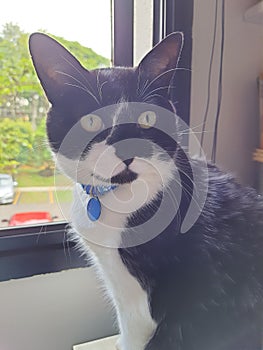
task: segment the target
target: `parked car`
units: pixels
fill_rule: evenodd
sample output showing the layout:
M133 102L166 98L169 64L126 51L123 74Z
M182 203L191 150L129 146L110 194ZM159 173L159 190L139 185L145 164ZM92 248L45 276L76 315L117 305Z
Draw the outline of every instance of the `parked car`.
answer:
M16 184L18 183L14 182L12 176L7 174L0 174L0 204L4 204L13 203L14 199L15 189L14 191L14 186L18 185Z
M2 220L2 222L8 222L8 226L19 226L35 224L51 222L56 218L58 217L54 216L51 216L50 212L44 211L33 211L29 212L20 212L13 215L11 217L9 220Z

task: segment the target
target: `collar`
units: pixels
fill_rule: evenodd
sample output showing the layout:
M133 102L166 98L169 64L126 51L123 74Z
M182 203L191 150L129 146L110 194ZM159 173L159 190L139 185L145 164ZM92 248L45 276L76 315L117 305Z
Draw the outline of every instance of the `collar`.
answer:
M81 185L83 189L90 197L90 199L89 199L86 207L87 213L88 216L91 221L97 221L99 218L101 214L101 205L100 201L98 197L103 195L110 191L114 190L119 186L115 185L99 185L95 186L87 184L81 184Z

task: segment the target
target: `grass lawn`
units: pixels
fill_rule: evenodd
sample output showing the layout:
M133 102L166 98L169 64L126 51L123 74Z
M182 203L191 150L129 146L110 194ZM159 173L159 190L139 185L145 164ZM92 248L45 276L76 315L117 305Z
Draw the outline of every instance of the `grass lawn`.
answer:
M65 186L69 186L69 181L64 175L60 174L56 174L56 177L53 176L45 177L38 174L39 170L40 169L28 168L23 168L19 169L18 173L15 177L15 179L18 183L18 187L33 187L35 186L40 187L45 186L60 186L58 185Z
M68 203L72 202L73 198L73 195L71 190L66 191L62 190L63 191L56 191L54 194L54 200L59 202L62 203Z
M37 204L50 203L50 197L48 192L46 191L42 191L44 192L22 192L19 199L19 204L30 204L34 203ZM53 197L54 203L71 203L73 199L72 192L71 190L63 190L61 191L54 191L53 193Z

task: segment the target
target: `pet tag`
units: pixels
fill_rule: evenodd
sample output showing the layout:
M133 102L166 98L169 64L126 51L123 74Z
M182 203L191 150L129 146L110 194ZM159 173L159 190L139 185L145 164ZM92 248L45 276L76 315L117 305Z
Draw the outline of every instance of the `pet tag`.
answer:
M99 218L101 214L101 205L99 200L97 197L93 197L88 201L87 208L87 214L90 220L93 221L97 221Z

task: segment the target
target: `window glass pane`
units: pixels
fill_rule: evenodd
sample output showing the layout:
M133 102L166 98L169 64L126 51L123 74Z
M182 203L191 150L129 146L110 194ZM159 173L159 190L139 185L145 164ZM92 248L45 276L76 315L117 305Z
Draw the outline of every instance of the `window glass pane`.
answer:
M28 37L31 32L39 31L50 34L68 48L81 62L84 66L91 69L101 66L106 66L110 65L111 49L111 0L98 0L94 1L80 0L73 2L46 0L42 3L34 3L30 0L9 0L1 3L0 32L0 227L64 220L64 216L68 214L72 196L71 191L72 183L61 174L56 174L54 163L46 143L45 126L45 119L49 104L41 88L32 66L28 50Z

